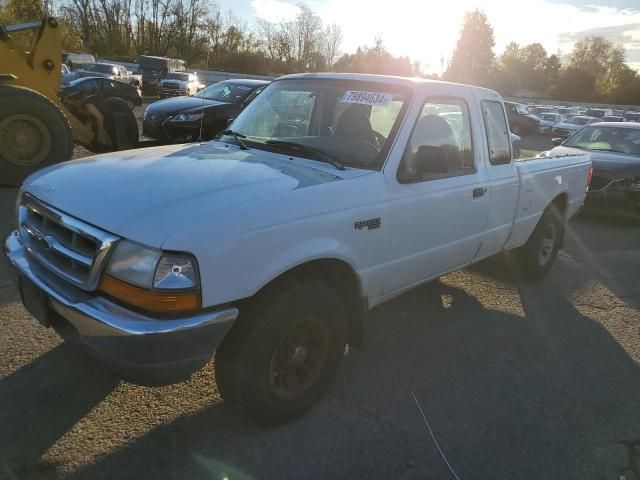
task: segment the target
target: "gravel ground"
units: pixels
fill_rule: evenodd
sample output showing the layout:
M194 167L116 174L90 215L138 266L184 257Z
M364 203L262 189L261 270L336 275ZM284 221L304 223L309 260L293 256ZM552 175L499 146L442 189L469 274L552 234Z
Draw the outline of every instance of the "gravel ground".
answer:
M452 478L439 455L413 399L413 391L445 455L461 479L640 479L640 281L640 227L599 218L579 218L570 223L565 248L547 278L537 284L525 284L515 279L506 259L493 259L471 269L447 275L374 310L368 318L365 345L349 352L329 394L312 412L297 421L275 429L260 429L222 403L217 392L210 364L187 382L163 388L147 388L124 383L104 368L60 341L56 334L40 326L22 309L3 257L0 264L0 480L8 479L285 479L294 478L407 479ZM0 236L12 229L15 189L0 189Z

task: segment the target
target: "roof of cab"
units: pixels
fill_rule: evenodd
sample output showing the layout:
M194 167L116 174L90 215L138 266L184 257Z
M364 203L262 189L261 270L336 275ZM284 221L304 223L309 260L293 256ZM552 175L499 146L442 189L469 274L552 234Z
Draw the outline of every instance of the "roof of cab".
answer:
M460 87L464 87L487 91L494 93L498 93L493 90L481 87L443 81L437 80L426 79L415 77L406 77L372 74L356 73L303 73L287 75L277 78L276 81L280 80L297 79L330 79L341 80L364 81L383 83L416 88L429 85L437 84L454 85Z

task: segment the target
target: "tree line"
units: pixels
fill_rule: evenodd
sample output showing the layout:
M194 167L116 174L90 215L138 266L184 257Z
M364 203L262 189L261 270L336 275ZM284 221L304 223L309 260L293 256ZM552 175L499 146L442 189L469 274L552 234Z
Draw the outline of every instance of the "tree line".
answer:
M625 48L601 37L592 36L576 42L566 62L562 62L559 53L549 54L539 42L521 46L514 42L509 43L501 55L495 56L493 31L484 12L477 10L466 13L458 42L444 76L446 80L485 86L497 90L507 97L524 90L535 92L539 97L570 101L601 102L640 105L640 75L625 63Z
M133 62L142 54L176 57L185 60L188 67L270 75L307 71L330 71L437 77L423 74L418 63L405 56L394 56L385 47L382 39L376 38L372 46L362 46L352 53L342 53L343 32L338 24L326 24L307 4L300 4L295 18L278 22L259 20L253 29L231 12L222 12L212 0L8 0L0 10L0 24L38 19L47 14L55 14L62 22L64 51L86 51L98 57ZM539 42L522 46L512 41L500 56L495 54L493 30L482 10L465 13L459 39L443 77L447 80L490 87L508 97L523 90L533 92L542 97L566 100L640 104L640 75L625 64L625 48L600 37L591 37L577 42L567 60L563 62L559 53L549 54Z

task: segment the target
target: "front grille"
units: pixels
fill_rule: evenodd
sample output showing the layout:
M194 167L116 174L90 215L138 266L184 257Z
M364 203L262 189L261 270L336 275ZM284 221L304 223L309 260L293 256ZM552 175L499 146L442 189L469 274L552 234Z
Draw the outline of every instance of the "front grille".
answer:
M86 290L94 290L97 286L102 269L111 247L118 238L67 215L43 203L26 193L21 200L18 213L20 237L27 250L34 258L48 269L77 286Z

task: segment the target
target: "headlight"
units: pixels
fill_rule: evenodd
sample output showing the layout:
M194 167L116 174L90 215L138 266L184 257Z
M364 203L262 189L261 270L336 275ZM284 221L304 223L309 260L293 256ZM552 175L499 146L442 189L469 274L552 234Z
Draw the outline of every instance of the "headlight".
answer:
M170 121L174 122L179 122L194 121L199 120L203 117L201 113L196 113L194 114L180 114L172 117Z
M153 281L157 264L162 254L160 250L150 248L125 240L121 240L118 244L112 256L106 272L107 274L131 284L144 288L150 289L153 285Z
M180 253L168 253L125 240L121 240L112 255L99 289L104 292L129 304L148 310L160 312L171 312L197 310L200 306L199 276L196 261L191 255Z

